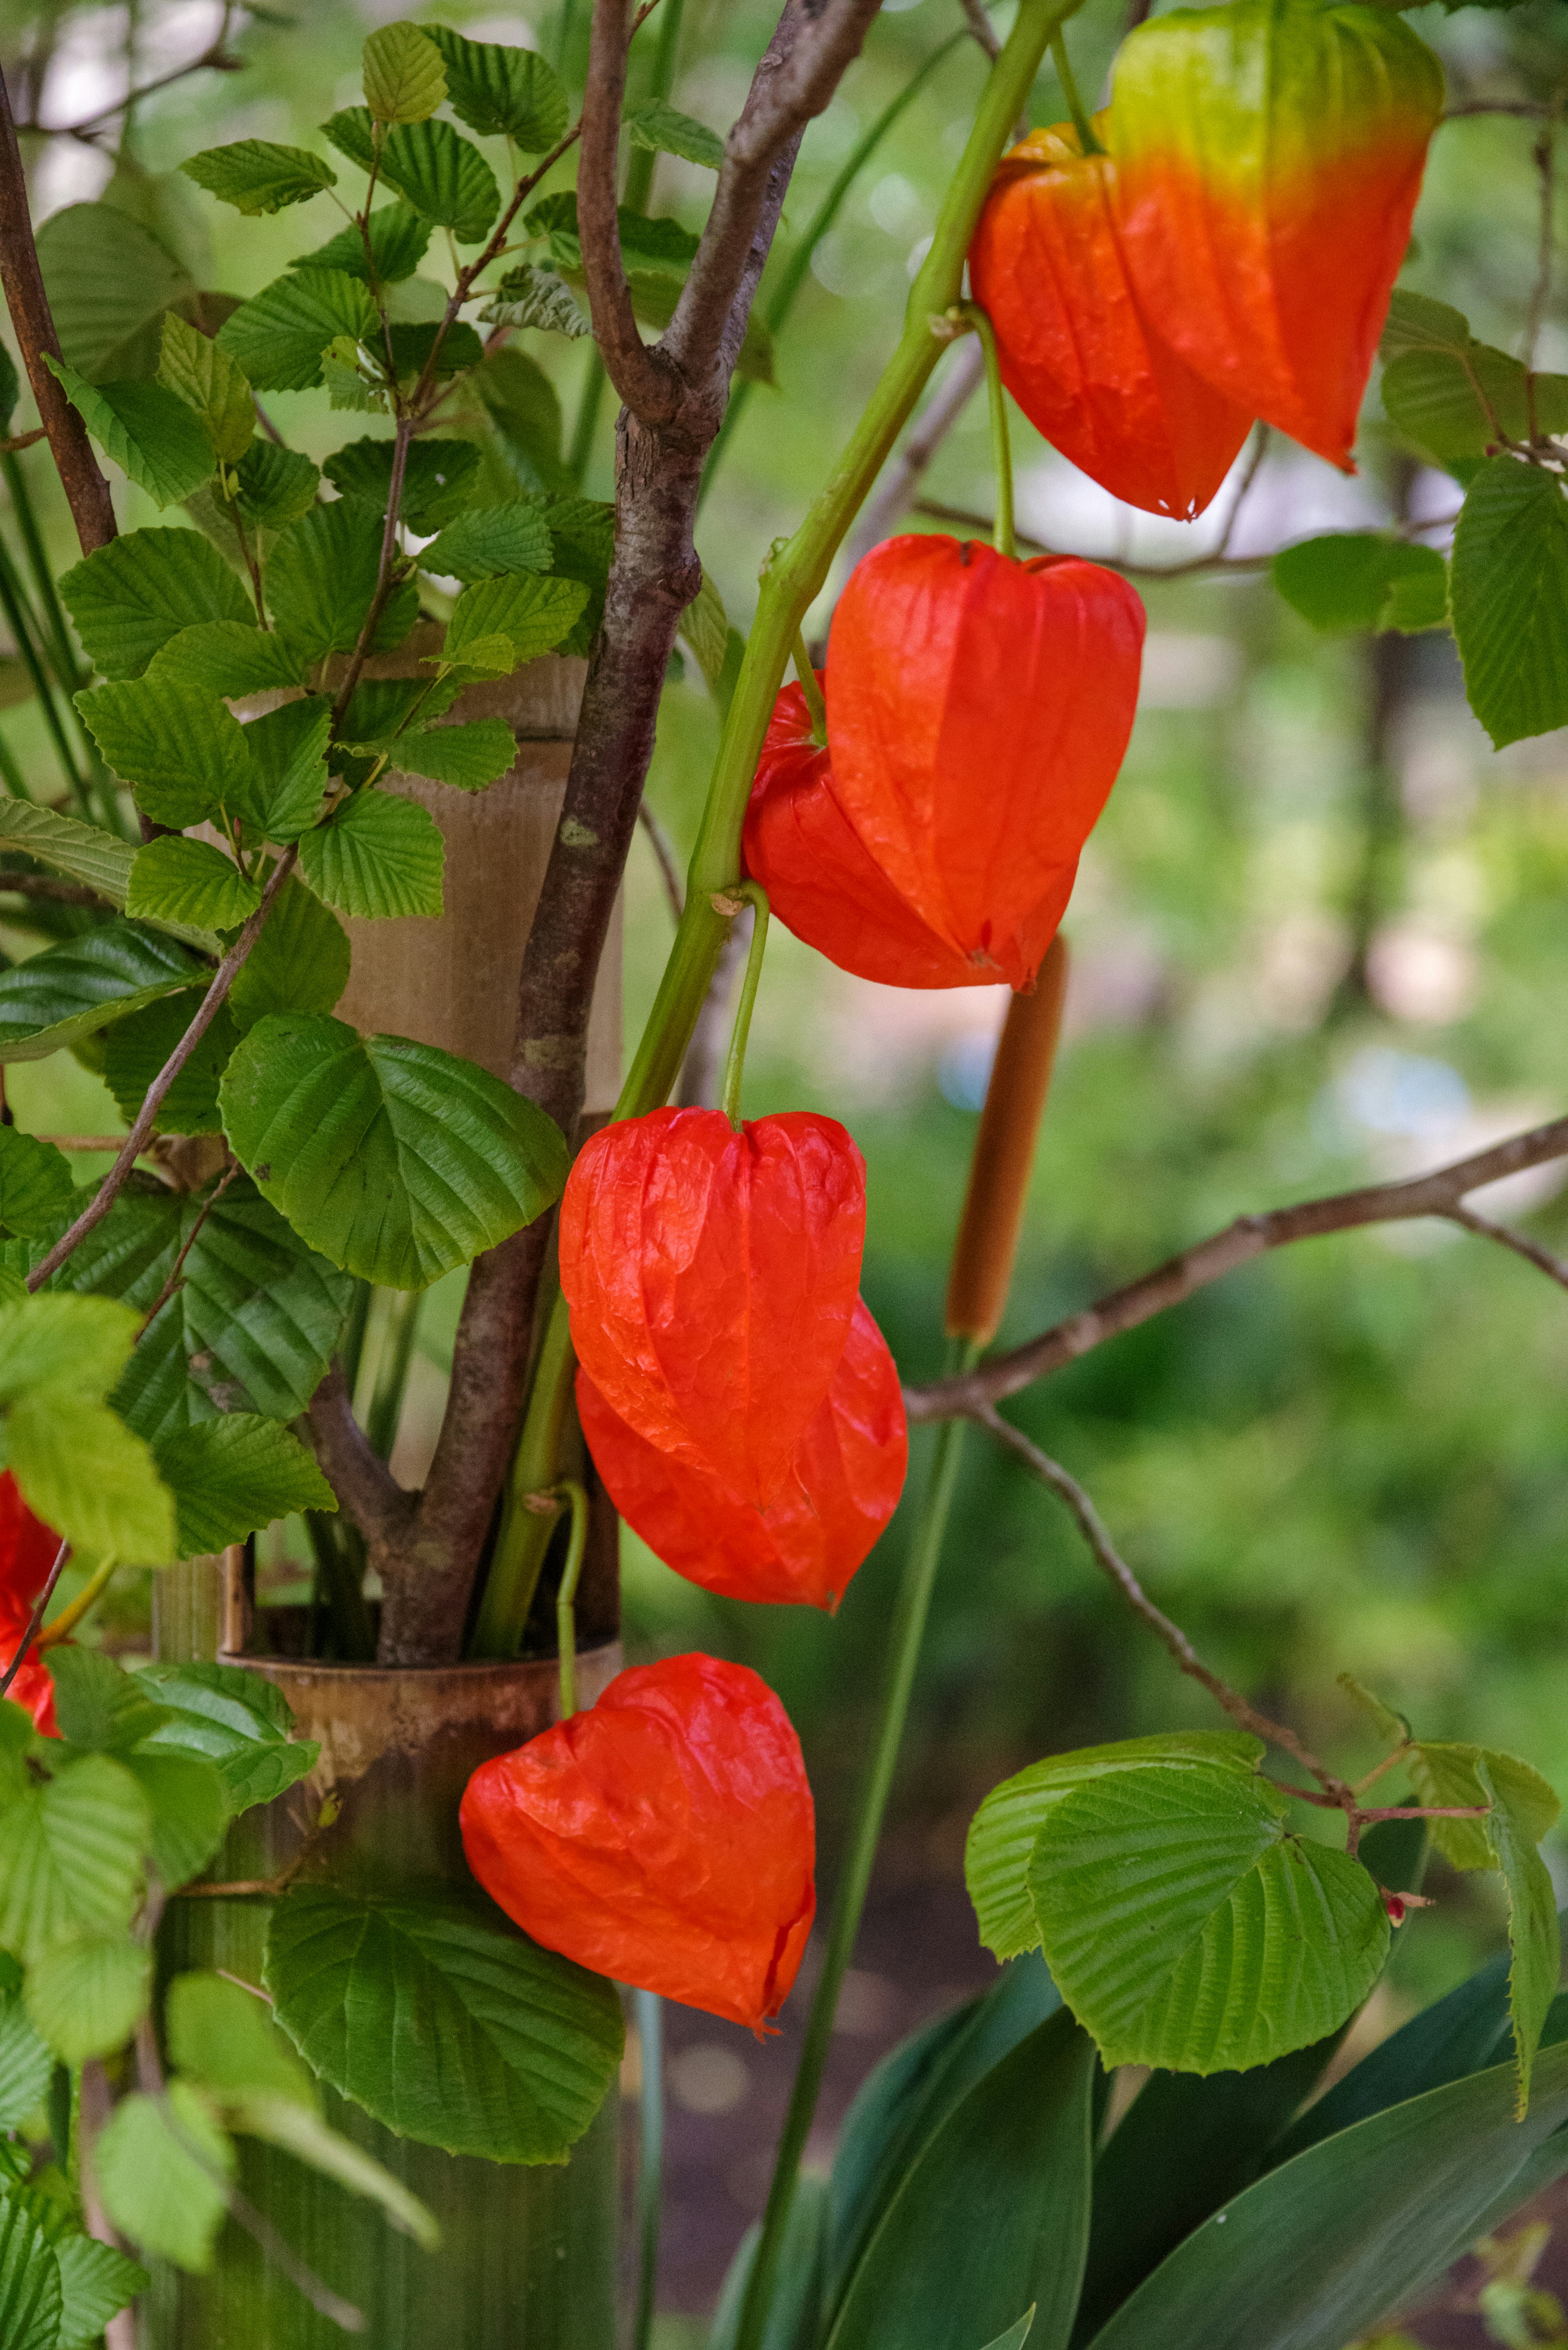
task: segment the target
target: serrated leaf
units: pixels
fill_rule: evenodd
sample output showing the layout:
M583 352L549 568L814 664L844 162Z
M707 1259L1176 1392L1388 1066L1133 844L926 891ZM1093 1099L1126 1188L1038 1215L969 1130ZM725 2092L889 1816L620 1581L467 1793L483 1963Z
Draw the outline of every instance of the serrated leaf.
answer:
M980 1805L969 1831L965 1854L966 1886L976 1914L981 1941L1002 1960L1038 1947L1041 1933L1029 1890L1028 1875L1034 1846L1050 1811L1077 1786L1110 1773L1146 1769L1153 1762L1171 1768L1222 1769L1246 1779L1255 1774L1265 1752L1261 1742L1248 1733L1234 1731L1175 1732L1079 1750L1031 1765L994 1788Z
M170 682L209 696L235 700L298 684L302 670L275 631L262 631L253 623L228 620L201 624L178 632L155 653L145 672L145 682Z
M169 681L142 679L134 682L111 682L77 694L76 703L110 768L134 789L140 807L159 822L179 828L202 823L220 805L245 787L250 758L243 729L219 699L197 688Z
M132 1747L161 1726L167 1716L136 1677L128 1673L105 1653L65 1643L52 1660L59 1733L73 1747L85 1751L116 1752Z
M617 210L618 229L626 266L662 271L682 281L700 246L701 238L667 216L650 216L624 204ZM576 192L563 191L545 198L526 213L524 223L532 234L547 237L556 267L581 271L581 237Z
M479 151L442 120L396 125L388 131L380 145L379 177L427 221L451 229L460 244L482 242L500 209L500 191L488 163ZM335 114L322 130L338 150L368 170L374 151L369 110L360 107Z
M405 20L383 26L367 38L363 49L363 88L367 106L374 120L387 124L414 124L428 119L447 98L447 77L439 48L420 28Z
M195 294L194 280L161 241L143 224L108 203L68 204L38 225L36 245L64 359L91 382L152 372L155 347L145 368L135 363L151 326L167 307Z
M303 149L260 140L245 140L200 152L177 167L191 180L246 216L274 213L336 185L337 175L324 160Z
M91 554L60 577L59 590L89 660L105 678L119 681L140 678L155 654L182 630L213 621L252 623L254 617L246 591L215 549L199 532L182 529L151 528L126 534Z
M157 1477L150 1451L108 1405L75 1400L65 1413L53 1398L22 1399L11 1408L6 1430L9 1466L29 1507L78 1547L134 1565L162 1565L174 1556L174 1513L171 1499Z
M5 1833L0 1838L0 1944L29 1964L57 1942L82 1932L123 1930L129 1927L141 1896L141 1860L151 1838L151 1814L143 1793L118 1760L91 1753L68 1762L41 1786L34 1786L4 1809Z
M22 1972L15 1960L0 1957L0 2132L14 2130L26 2122L47 2095L54 2067L54 2057L26 2014L22 1993Z
M137 1316L109 1298L37 1295L0 1307L0 1406L41 1394L58 1403L62 1399L99 1398L112 1386L136 1340Z
M197 414L219 459L228 465L235 464L247 450L254 434L255 416L254 398L244 374L226 350L171 310L163 317L158 382Z
M236 2161L229 2137L212 2118L198 2091L177 2079L169 2085L165 2103L139 2092L120 2100L95 2144L94 2168L105 2209L117 2226L146 2252L172 2261L185 2270L202 2273L210 2267L214 2241L227 2206L226 2182L233 2175Z
M244 519L265 529L276 529L306 512L315 502L319 480L318 469L304 452L284 448L258 435L254 437L236 469L239 510Z
M639 323L662 331L672 319L683 288L683 280L665 268L629 266L626 275L632 309ZM776 381L774 348L772 335L763 320L753 313L749 316L733 371L742 380L774 385ZM568 284L586 284L586 277L576 271L565 271Z
M440 380L479 365L484 350L474 328L460 320L442 329L439 321L393 322L388 329L394 370L399 380L406 383L420 375L429 363L432 365L434 380ZM438 334L441 338L439 352L435 349Z
M0 1128L0 1226L8 1233L37 1238L51 1228L57 1217L72 1204L75 1188L68 1160L56 1146L11 1126Z
M326 754L331 729L331 702L325 695L315 695L293 702L250 722L244 731L251 756L249 780L244 795L230 803L231 812L244 820L244 845L249 849L263 841L284 845L295 841L317 821L327 782Z
M63 2294L57 2258L22 2198L0 2196L0 2338L9 2350L57 2350L63 2310Z
M426 255L432 225L400 200L370 212L367 224L371 256L365 255L365 235L356 223L345 227L312 254L299 256L290 265L294 269L337 269L370 284L372 258L375 276L383 286L398 283L412 276Z
M491 2160L559 2163L585 2131L614 2079L624 2039L618 2001L607 1983L475 1913L410 1901L374 1903L315 1887L296 1888L273 1910L263 1977L275 2000L276 2020L315 2072L402 2136Z
M1467 349L1472 339L1468 321L1456 308L1397 286L1392 294L1378 349L1386 361L1408 349L1437 349L1460 353Z
M0 975L0 1061L36 1059L80 1041L99 1029L165 996L211 976L206 967L177 942L119 918L56 945Z
M680 624L680 632L711 688L716 687L724 669L731 631L721 595L704 568L698 595L687 608Z
M1553 433L1568 428L1568 378L1544 373L1531 378L1521 362L1495 348L1471 340L1460 349L1408 348L1386 361L1382 380L1383 405L1391 424L1441 463L1481 455L1502 437L1522 441L1532 438L1532 401L1533 398L1535 433Z
M1542 1776L1521 1758L1466 1743L1420 1741L1411 1751L1409 1767L1418 1803L1441 1806L1486 1806L1497 1795L1507 1803L1520 1830L1532 1844L1538 1844L1555 1824L1560 1807L1554 1791ZM1429 1823L1434 1840L1450 1866L1461 1870L1489 1869L1498 1865L1486 1818L1469 1819L1436 1818ZM1478 1765L1484 1761L1489 1767L1493 1787L1489 1791L1478 1778Z
M523 153L541 153L556 145L566 130L569 111L566 93L555 69L538 53L514 47L475 42L442 25L423 27L444 60L450 101L458 118L483 135L506 135Z
M439 916L442 910L443 838L432 817L421 806L389 792L367 788L345 802L328 823L307 834L300 843L300 872L317 895L342 913L359 917Z
M358 342L377 330L377 309L364 283L343 271L310 267L279 277L234 312L219 330L218 343L234 358L255 390L308 390L321 383L321 355L336 336L346 334Z
M320 1751L316 1743L293 1740L293 1716L281 1693L264 1677L237 1667L204 1662L152 1664L141 1675L175 1717L149 1740L148 1752L168 1749L198 1753L213 1762L223 1777L231 1808L235 1814L275 1798L312 1769Z
M518 329L532 328L577 338L591 335L591 326L562 277L529 264L520 264L509 270L491 293L479 315L484 322Z
M352 650L368 614L378 581L383 531L382 519L362 500L340 499L332 504L317 506L281 531L268 565L267 594L286 645L296 660L313 662L330 650ZM383 650L400 641L418 619L418 591L410 581L391 592L373 642Z
M462 510L479 468L479 452L470 442L431 439L414 442L408 452L400 508L401 515L417 533L437 530ZM366 499L383 518L390 493L393 441L367 438L347 445L327 460L323 469L344 496Z
M1345 1855L1289 1835L1282 1800L1267 1783L1231 1770L1158 1766L1101 1776L1076 1788L1051 1807L1034 1846L1028 1878L1046 1961L1065 2000L1098 2043L1106 2065L1130 2062L1203 2074L1264 2064L1326 2035L1363 2000L1379 1973L1388 1947L1389 1924L1374 1879Z
M550 379L535 362L514 348L504 347L487 355L472 380L508 454L509 468L529 491L563 491L573 478L561 455L562 422L559 397Z
M588 655L602 622L608 574L615 554L615 514L613 504L557 493L545 498L545 514L555 548L553 569L557 577L580 581L587 590L587 600L573 628L556 650L566 655Z
M443 659L455 661L472 660L474 647L481 641L499 635L512 645L514 667L559 647L587 603L587 588L579 580L514 572L468 588L455 603L444 643Z
M1532 2069L1547 2017L1562 1976L1562 1946L1555 1895L1551 1876L1537 1848L1542 1808L1532 1782L1538 1776L1514 1759L1483 1752L1476 1763L1476 1775L1492 1807L1484 1825L1508 1893L1511 1960L1509 1988L1518 2074L1518 2115L1522 2118L1529 2106Z
M277 897L255 946L235 980L228 1003L242 1034L269 1014L294 1012L327 1013L333 1010L348 983L351 947L340 922L312 891L291 877Z
M162 999L110 1027L103 1040L103 1076L128 1124L139 1114L151 1084L164 1068L190 1026L204 991L193 988ZM154 1118L154 1132L175 1134L211 1134L218 1132L217 1089L223 1069L238 1040L239 1031L225 1004L221 1006L164 1096Z
M1456 530L1450 578L1450 607L1469 703L1497 747L1568 723L1568 511L1560 480L1548 472L1501 456L1484 463L1469 486Z
M27 1970L26 1998L30 2019L62 2062L75 2066L120 2047L131 2035L148 2001L151 1981L151 1953L126 1932L76 1937L44 1952Z
M547 572L552 559L552 539L541 508L534 502L521 499L505 505L472 508L452 520L420 555L421 567L434 576L454 577L466 585L511 572Z
M211 843L171 834L148 844L135 856L128 893L127 912L133 917L151 917L218 930L241 926L260 902L261 888L240 871L231 858Z
M400 736L393 754L395 765L401 771L469 791L482 789L509 771L518 756L517 743L505 720L486 719L452 726L440 726Z
M696 165L717 172L723 165L724 142L707 127L661 101L650 101L623 118L633 146L647 151L670 153Z
M232 1413L192 1424L161 1441L156 1455L160 1473L175 1496L181 1556L214 1554L279 1518L307 1510L335 1512L337 1501L312 1455L286 1428L257 1414Z
M119 1758L137 1781L148 1801L151 1815L151 1862L159 1880L166 1891L174 1891L202 1872L215 1856L226 1832L232 1814L223 1773L210 1759L192 1753L143 1748Z
M95 384L46 352L46 362L106 454L161 508L182 502L213 475L215 462L212 442L202 423L182 400L155 382L137 381Z
M343 1023L325 1018L276 1017L257 1023L231 1063L223 1089L225 1128L235 1153L303 1238L336 1264L388 1286L420 1289L532 1221L559 1194L566 1171L566 1149L557 1128L533 1105L472 1063L403 1038L361 1038Z
M1447 566L1438 553L1370 532L1326 534L1297 544L1274 556L1270 572L1277 591L1314 627L1327 635L1397 628L1408 632L1444 624L1447 604Z
M0 795L0 847L20 850L94 889L114 905L123 905L133 849L119 837L44 806Z
M423 723L445 713L464 689L453 673L433 680L421 678L361 680L349 701L340 729L343 739L377 751L389 749L410 722Z
M113 2316L143 2292L151 2281L144 2271L114 2247L85 2235L71 2233L53 2246L60 2274L64 2304L57 2350L91 2350Z

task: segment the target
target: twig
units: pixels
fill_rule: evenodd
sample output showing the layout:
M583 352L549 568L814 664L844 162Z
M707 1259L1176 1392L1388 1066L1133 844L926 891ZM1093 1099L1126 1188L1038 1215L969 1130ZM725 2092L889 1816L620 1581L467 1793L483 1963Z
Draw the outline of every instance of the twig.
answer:
M990 61L994 63L1001 51L1001 44L990 23L982 0L959 0L970 31Z
M648 837L659 869L665 891L677 924L680 921L684 911L684 892L676 856L667 833L644 797L639 804L639 820Z
M55 125L30 120L16 125L19 131L39 136L83 138L95 130L98 125L140 104L143 99L202 69L232 72L243 69L244 60L226 54L223 47L232 10L225 10L223 28L215 41L199 56L127 93L94 113L73 123Z
M4 1699L18 1672L29 1648L36 1640L49 1602L70 1553L70 1544L66 1541L61 1544L45 1586L36 1601L21 1641L0 1679L0 1699Z
M315 1393L306 1416L312 1440L335 1492L369 1543L387 1540L406 1530L417 1507L417 1497L400 1486L373 1450L356 1419L341 1364L335 1361Z
M232 984L252 951L277 896L296 861L297 848L293 844L282 853L268 879L259 904L222 961L192 1022L151 1086L114 1162L88 1206L26 1280L28 1291L36 1291L63 1263L109 1210L150 1139L161 1104L229 993Z
M0 439L0 452L16 453L26 450L46 437L46 428L41 425L19 434Z
M188 1236L180 1249L167 1280L144 1318L135 1343L139 1345L162 1309L182 1284L182 1274L184 1264L208 1217L239 1171L239 1161L232 1159L213 1191L201 1207Z
M1469 1193L1528 1168L1568 1156L1567 1118L1523 1132L1425 1176L1346 1192L1241 1218L1220 1232L1012 1351L993 1358L962 1377L905 1391L909 1418L923 1420L966 1413L972 1416L1193 1295L1197 1290L1278 1245L1382 1223L1430 1216L1449 1217ZM1502 1238L1501 1227L1486 1236Z
M1533 159L1539 180L1539 221L1537 261L1521 354L1526 370L1533 370L1537 347L1550 294L1554 244L1555 179L1555 148L1561 106L1560 99L1552 100L1534 145ZM1536 438L1533 393L1532 382L1530 425L1532 441Z
M1075 550L1063 550L1020 532L1014 535L1019 551L1035 555L1062 556L1096 562L1131 577L1165 578L1184 577L1205 571L1255 572L1267 567L1270 556L1235 557L1209 555L1173 565L1149 565L1131 562L1117 555L1078 556ZM992 538L995 518L968 509L925 498L913 501L914 512L963 527L977 537Z
M1508 1227L1500 1224L1460 1204L1445 1211L1449 1220L1475 1234L1503 1245L1520 1255L1564 1288L1568 1288L1568 1264L1539 1243Z
M1531 101L1475 100L1447 109L1441 120L1449 120L1478 116L1493 115L1529 119L1542 119L1554 110L1551 105Z
M949 366L942 381L905 444L888 468L881 486L864 510L846 547L846 560L851 570L868 551L892 534L914 499L918 486L935 454L984 378L984 358L978 338L967 339Z
M629 36L626 0L597 0L592 17L587 79L582 110L582 149L576 185L583 261L595 340L610 381L627 407L645 421L667 421L679 407L682 387L665 351L644 345L635 316L624 265L618 215L618 190L617 161Z

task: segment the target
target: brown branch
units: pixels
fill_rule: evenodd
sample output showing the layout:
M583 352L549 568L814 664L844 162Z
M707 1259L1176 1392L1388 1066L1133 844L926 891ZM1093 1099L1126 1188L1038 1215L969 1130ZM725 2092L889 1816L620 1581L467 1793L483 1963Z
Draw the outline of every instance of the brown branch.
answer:
M865 555L894 532L913 501L919 483L937 452L984 378L984 356L977 336L967 338L908 441L892 462L875 496L868 502L846 549L847 564L851 569Z
M17 453L34 445L47 436L46 428L41 425L20 434L0 439L0 453Z
M151 1087L113 1164L91 1202L26 1279L28 1291L36 1291L106 1215L123 1187L138 1156L146 1149L163 1099L227 997L234 982L254 947L278 893L293 868L298 849L292 845L284 851L268 879L257 907L222 961L192 1022Z
M50 902L114 911L111 901L87 886L57 879L49 876L16 873L0 869L0 892L16 894Z
M0 278L28 379L70 508L83 553L91 553L118 536L109 483L94 456L83 422L46 363L47 357L62 358L38 260L29 212L25 175L4 76L0 73Z
M202 1205L192 1223L191 1231L179 1251L166 1282L144 1317L135 1343L139 1345L160 1313L182 1284L183 1267L206 1221L240 1170L238 1159L232 1159L208 1198Z
M400 1485L372 1448L355 1418L341 1364L335 1362L317 1390L306 1416L318 1460L337 1495L371 1546L397 1538L408 1529L416 1507L416 1497Z
M682 388L669 357L644 345L634 314L624 264L618 227L617 159L629 41L627 0L594 0L587 85L581 116L581 151L576 188L583 264L595 339L610 381L627 407L646 422L668 421L680 406Z
M201 55L140 86L88 117L69 124L56 125L29 120L16 125L20 132L47 137L74 137L79 140L116 116L140 104L142 100L203 69L232 73L244 69L244 59L229 55L223 47L233 10L225 8L223 25L217 38Z
M995 1403L1186 1299L1197 1290L1277 1246L1368 1226L1429 1216L1450 1217L1468 1193L1517 1172L1568 1155L1567 1117L1520 1134L1423 1177L1356 1190L1245 1217L1025 1344L963 1376L905 1392L910 1419L923 1420L960 1415L981 1416ZM1499 1227L1487 1237L1503 1237Z
M994 63L1001 52L1001 44L990 22L982 0L959 0L970 31L990 61Z
M1487 1238L1514 1252L1564 1288L1568 1288L1568 1263L1537 1243L1461 1205L1457 1205L1445 1211L1449 1219L1477 1236Z

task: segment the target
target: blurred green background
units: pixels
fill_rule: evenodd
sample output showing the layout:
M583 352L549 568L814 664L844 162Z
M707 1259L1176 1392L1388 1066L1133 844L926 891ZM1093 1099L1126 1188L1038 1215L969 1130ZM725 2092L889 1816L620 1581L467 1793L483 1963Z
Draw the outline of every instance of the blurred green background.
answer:
M1126 769L1086 854L1066 928L1075 955L1065 1043L1044 1128L1004 1341L1022 1338L1248 1211L1434 1166L1563 1109L1568 1098L1568 740L1548 736L1495 756L1465 707L1450 640L1317 638L1273 593L1261 557L1312 530L1453 512L1455 485L1413 467L1379 425L1373 394L1355 480L1274 442L1236 518L1231 568L1140 583L1151 625L1143 702ZM1430 1222L1307 1243L1255 1264L1019 1399L1017 1419L1089 1486L1129 1559L1214 1665L1347 1763L1373 1753L1334 1677L1353 1671L1433 1732L1517 1749L1568 1790L1568 1311L1552 1284L1495 1247ZM1213 1717L1102 1584L1064 1514L977 1436L970 1439L898 1799L905 1848L950 1881L973 1803L1000 1776L1043 1752ZM748 1062L748 1111L809 1107L843 1118L867 1155L871 1202L864 1290L909 1379L938 1370L945 1266L1001 1003L994 990L905 994L850 980L775 928ZM699 552L742 629L769 542L792 527L877 375L984 69L968 40L938 66L864 170L816 258L778 353L778 387L753 392L701 515ZM635 1655L701 1645L753 1662L780 1690L805 1739L831 1851L872 1711L908 1504L834 1619L713 1601L624 1540L626 1634ZM137 109L130 156L155 175L201 147L249 134L305 143L332 108L357 101L358 44L394 7L317 0L233 15L227 43L244 70L182 79ZM1406 282L1463 307L1477 334L1517 350L1536 272L1541 206L1532 122L1494 115L1449 122L1437 136ZM42 119L71 122L122 91L128 39L145 79L203 50L223 13L206 0L41 10L2 0L0 57L47 57ZM826 115L807 132L765 291L859 135L961 20L954 0L888 6ZM1232 494L1189 527L1131 516L1055 458L1014 415L1021 525L1054 546L1158 566L1213 549ZM1454 99L1548 98L1568 80L1568 7L1533 0L1521 9L1412 12L1449 67ZM245 295L337 225L331 202L248 223L177 182L168 217L204 256L203 282ZM756 0L689 0L675 102L722 132L738 109L772 16ZM649 801L683 857L692 840L718 729L715 708L692 661L667 688ZM1442 1989L1501 1936L1490 1891L1449 1879L1444 1902L1402 1936L1395 1983L1411 2000ZM42 1131L110 1132L121 1124L99 1081L67 1060L8 1072L18 1122ZM671 933L649 843L639 836L627 886L626 1021L635 1039ZM431 1440L458 1295L446 1284L427 1302L398 1461L412 1475ZM992 494L983 401L971 401L929 469L930 497L986 515ZM27 140L40 214L103 193L110 159L91 137ZM426 14L565 57L580 87L587 10L571 17L444 5ZM1479 1197L1554 1247L1568 1248L1561 1168ZM1125 18L1125 0L1089 0L1068 34L1082 86L1097 93ZM269 400L283 432L319 456L354 429L316 393ZM0 729L40 796L60 788L35 708L0 715ZM711 177L660 158L651 208L700 226ZM559 390L568 446L588 347L524 338ZM1546 299L1538 364L1568 368L1568 269ZM59 498L37 452L26 457L62 564L73 550ZM585 486L609 494L612 412L605 404ZM281 1594L289 1545L280 1537L261 1556ZM1046 74L1031 119L1065 111ZM130 491L124 518L156 518Z

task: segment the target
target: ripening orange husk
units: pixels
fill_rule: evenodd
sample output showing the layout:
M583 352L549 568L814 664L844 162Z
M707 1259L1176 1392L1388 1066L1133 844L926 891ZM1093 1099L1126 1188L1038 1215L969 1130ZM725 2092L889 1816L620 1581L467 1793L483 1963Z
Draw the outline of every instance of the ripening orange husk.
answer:
M1312 0L1235 0L1229 6L1175 11L1138 28L1124 45L1116 67L1109 129L1126 265L1147 316L1194 369L1224 395L1348 473L1359 410L1395 279L1405 257L1428 141L1443 109L1443 77L1436 57L1396 15L1356 4L1321 8Z
M1116 221L1116 166L1107 154L1085 156L1072 124L1035 130L1004 159L985 204L969 255L971 287L996 331L1002 380L1027 417L1061 454L1120 500L1154 513L1189 520L1204 511L1223 482L1251 428L1251 413L1216 391L1148 321L1131 285ZM1099 117L1095 129L1104 138L1107 118Z

